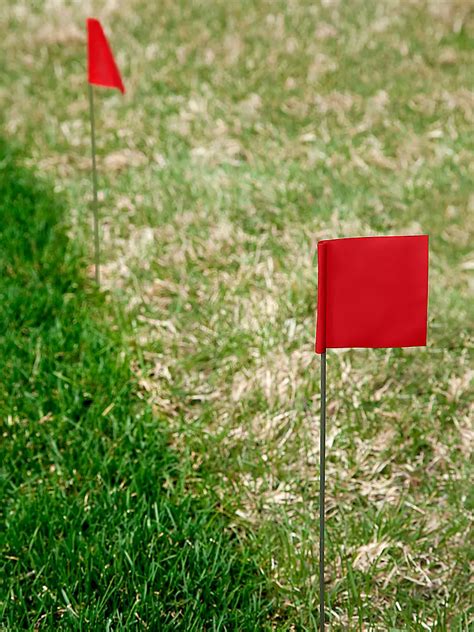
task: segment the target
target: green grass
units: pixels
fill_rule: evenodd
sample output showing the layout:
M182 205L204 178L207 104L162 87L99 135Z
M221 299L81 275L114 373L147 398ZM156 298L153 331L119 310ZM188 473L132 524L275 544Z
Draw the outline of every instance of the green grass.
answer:
M70 294L70 343L55 342L66 355L58 373L81 385L81 396L46 368L33 374L44 386L1 412L30 426L61 405L63 417L85 414L96 431L89 449L80 427L39 425L50 440L78 446L68 461L71 472L90 457L102 479L108 481L103 442L119 443L136 500L147 487L139 467L171 469L153 501L172 493L177 505L188 496L221 523L222 555L240 556L247 579L235 583L262 597L260 606L242 602L240 620L206 625L218 629L266 629L311 629L317 617L317 536L319 365L312 352L316 290L315 244L319 238L379 234L429 233L430 237L430 296L429 343L427 349L330 352L328 360L328 616L334 630L466 631L473 623L471 578L473 502L472 354L473 327L472 272L473 12L465 1L383 0L161 2L153 7L143 0L94 5L117 52L128 94L96 91L102 234L104 294L97 294L75 271ZM65 261L91 251L90 170L82 6L58 2L52 6L18 0L4 11L0 31L7 54L0 61L5 82L2 113L6 134L27 149L26 162L45 172L65 198L70 240ZM21 353L8 353L6 392L49 357L33 337L25 371ZM24 484L50 480L51 444L46 439ZM155 626L156 611L185 612L150 590L142 625ZM107 516L101 512L87 531L92 548L113 534ZM131 580L118 573L125 609L129 614L137 601ZM81 339L90 362L76 363L79 331L73 317L85 327L90 318L95 324ZM145 456L139 459L127 444L127 422L140 435ZM121 380L108 370L97 347L112 349ZM171 557L165 574L181 588L186 585ZM196 629L204 629L207 600L197 601ZM51 505L46 515L52 524L68 513ZM155 464L158 440L167 446L164 465ZM92 600L107 600L106 588L91 588ZM152 570L143 572L142 586L156 583ZM5 601L10 622L15 620L14 602ZM104 398L81 410L97 390ZM10 280L12 293L29 286ZM24 582L25 571L12 576L17 586ZM37 299L47 308L51 289ZM141 521L127 513L130 530ZM75 587L68 571L63 590ZM118 397L115 407L104 418L101 413ZM143 509L152 512L153 500L144 499ZM125 556L119 538L113 552ZM10 407L31 406L21 415ZM31 552L46 543L38 536ZM190 529L200 521L190 515Z
M258 629L271 609L264 578L235 533L215 507L212 498L194 498L186 484L190 465L171 450L164 420L152 415L146 406L137 406L127 351L121 335L128 323L118 321L118 314L84 279L80 254L66 235L64 206L44 183L16 164L3 144L0 155L1 224L0 235L0 374L0 415L2 419L2 520L3 524L2 621L6 629L129 629L145 621L153 629L201 630L205 627Z

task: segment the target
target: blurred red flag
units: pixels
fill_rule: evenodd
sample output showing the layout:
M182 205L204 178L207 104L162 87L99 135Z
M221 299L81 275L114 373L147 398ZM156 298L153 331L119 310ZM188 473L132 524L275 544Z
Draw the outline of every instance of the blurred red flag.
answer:
M318 301L317 314L316 353L323 353L329 348L370 347L400 347L425 346L427 333L428 273L428 235L354 238L327 240L318 242Z
M110 46L99 21L95 19L87 18L88 43L88 83L113 88L118 88L122 93L126 92L117 66L114 59Z

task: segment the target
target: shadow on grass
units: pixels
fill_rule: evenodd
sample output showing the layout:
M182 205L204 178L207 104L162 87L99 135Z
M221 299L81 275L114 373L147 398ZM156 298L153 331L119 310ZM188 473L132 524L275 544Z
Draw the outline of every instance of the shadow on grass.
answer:
M6 629L104 629L262 630L271 616L271 605L262 576L245 547L230 530L211 499L193 499L186 490L187 464L177 460L168 446L165 419L158 420L135 400L128 356L122 336L129 326L117 306L113 307L85 279L80 249L67 238L66 208L46 184L18 164L8 147L0 142L0 402L2 482L1 493L3 549L1 620Z

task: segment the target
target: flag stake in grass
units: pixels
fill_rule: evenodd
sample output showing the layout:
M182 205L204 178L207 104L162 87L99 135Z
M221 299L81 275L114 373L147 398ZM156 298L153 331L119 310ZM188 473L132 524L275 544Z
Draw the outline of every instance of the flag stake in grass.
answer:
M91 126L91 143L92 165L93 204L94 226L94 250L95 272L95 277L97 284L100 284L100 256L99 233L98 201L97 188L96 148L95 139L95 127L94 104L94 97L92 84L88 83L89 93L90 118Z
M320 468L319 517L320 521L319 528L319 535L320 539L319 550L320 555L319 566L320 609L321 630L324 630L325 612L325 597L324 574L324 541L325 519L325 447L326 425L326 352L321 353L321 397L320 420Z
M100 284L100 254L99 221L97 183L95 125L93 85L99 85L104 87L117 88L124 94L125 89L117 66L114 59L111 49L103 30L98 20L90 18L87 20L88 42L88 75L91 130L92 172L93 194L94 234L94 245L95 277L97 284Z
M318 298L316 343L315 352L321 354L321 414L320 437L320 551L319 570L320 604L319 620L321 632L325 631L325 582L324 573L325 487L326 384L326 348L377 348L425 346L427 333L428 273L428 235L413 236L372 237L325 240L318 243Z

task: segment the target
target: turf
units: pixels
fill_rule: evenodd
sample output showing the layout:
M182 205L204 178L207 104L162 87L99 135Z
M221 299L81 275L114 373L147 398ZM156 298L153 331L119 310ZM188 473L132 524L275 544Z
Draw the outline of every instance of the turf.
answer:
M153 6L143 0L125 0L115 3L13 3L4 11L0 31L8 54L0 60L8 89L3 90L5 133L26 148L26 162L45 172L65 199L71 243L91 259L89 147L83 23L87 10L103 20L124 75L127 95L98 90L96 101L105 297L87 288L87 305L94 295L97 337L87 333L85 345L104 335L123 362L126 403L101 416L119 391L105 379L103 403L89 415L99 427L95 441L100 446L112 415L119 441L127 415L147 419L142 435L145 446L164 436L181 486L172 486L178 500L187 494L223 521L222 532L235 534L221 545L250 563L248 584L261 598L261 606L242 605L240 621L195 624L197 628L246 629L247 614L259 629L312 629L317 619L318 363L312 352L316 290L315 243L320 238L380 234L430 234L430 294L429 343L427 349L331 352L328 359L328 618L334 630L468 630L473 623L472 596L472 335L473 148L472 9L464 0L447 2L376 0L163 2ZM105 513L88 532L91 543L100 542L108 527ZM153 608L182 612L157 596L142 625L154 626ZM38 379L52 379L65 399L70 395L61 381L38 374ZM103 467L94 442L86 453ZM154 453L139 463L154 468ZM24 581L20 572L11 579L16 588ZM50 508L51 523L64 513ZM130 612L136 600L129 599L123 610ZM12 602L5 609L14 622ZM37 475L46 481L47 465ZM59 442L64 432L49 434ZM82 445L82 434L70 438Z
M66 208L47 185L17 163L3 144L0 155L1 225L0 234L1 358L0 415L2 419L2 567L2 622L6 629L130 629L144 622L153 629L201 630L205 627L259 629L272 607L263 576L236 534L216 509L214 500L195 498L185 485L189 466L171 450L165 424L134 398L129 356L118 329L126 332L127 322L117 322L117 314L85 280L79 251L66 236Z

